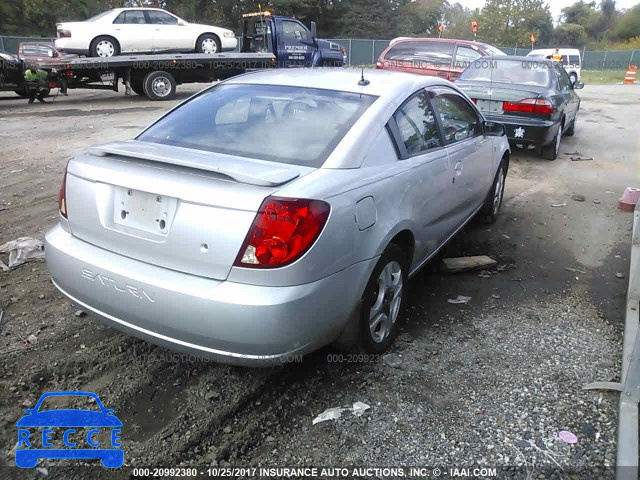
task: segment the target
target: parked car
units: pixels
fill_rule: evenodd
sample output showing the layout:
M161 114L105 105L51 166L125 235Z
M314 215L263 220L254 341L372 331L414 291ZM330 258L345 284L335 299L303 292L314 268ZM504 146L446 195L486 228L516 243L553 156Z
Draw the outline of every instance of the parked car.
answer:
M82 22L57 23L57 38L54 43L56 47L66 52L89 55L93 57L109 57L125 53L146 52L161 52L170 51L181 52L218 53L222 51L235 49L237 45L235 34L230 30L213 26L190 23L164 10L155 8L117 8L102 13Z
M565 70L550 60L529 57L502 56L489 58L482 62L475 62L464 71L457 83L472 99L489 120L504 123L510 141L523 146L535 148L548 160L555 160L558 154L562 135L572 136L575 132L577 117L580 105L580 99L575 91L585 86L580 82L572 83Z
M34 63L41 65L49 63L57 63L77 58L78 54L71 54L63 52L55 47L52 43L40 42L21 42L18 47L18 58L26 62L27 64Z
M376 64L376 69L395 70L426 75L436 76L454 81L471 62L487 55L505 55L502 51L495 47L484 43L464 40L433 38L416 38L400 37L391 41L388 47L381 53Z
M581 67L582 63L580 51L581 50L575 49L559 48L559 52L562 56L561 64L567 72L572 82L575 83L581 79ZM552 55L555 53L555 49L536 49L527 54L528 57L539 57L547 59L552 59Z
M331 343L351 348L357 343L369 352L382 352L392 343L406 302L408 280L474 216L493 222L501 205L510 152L503 125L488 122L461 90L448 81L431 77L380 71L359 72L332 69L256 71L226 80L195 95L150 126L132 141L105 144L69 160L60 193L60 223L46 234L47 265L55 285L80 308L116 328L158 344L230 363L258 364L283 362Z

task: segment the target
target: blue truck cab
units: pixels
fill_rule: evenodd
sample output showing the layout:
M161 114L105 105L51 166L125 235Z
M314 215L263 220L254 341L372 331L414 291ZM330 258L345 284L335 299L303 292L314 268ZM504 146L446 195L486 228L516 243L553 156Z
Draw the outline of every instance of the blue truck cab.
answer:
M346 65L346 54L345 49L336 43L317 38L315 22L311 22L311 30L295 18L280 16L274 16L268 11L243 14L243 33L240 48L242 53L255 53L262 52L275 54L277 67L304 67L329 66L340 67Z

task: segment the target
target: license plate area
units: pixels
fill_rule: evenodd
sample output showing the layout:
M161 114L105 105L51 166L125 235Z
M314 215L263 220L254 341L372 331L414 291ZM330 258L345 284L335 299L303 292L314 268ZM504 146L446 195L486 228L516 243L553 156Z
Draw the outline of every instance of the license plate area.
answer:
M503 102L495 100L484 100L478 99L476 102L477 107L482 113L493 114L504 114L503 107Z
M176 209L177 199L156 194L120 187L115 187L114 196L113 220L115 224L152 234L165 236L169 233Z

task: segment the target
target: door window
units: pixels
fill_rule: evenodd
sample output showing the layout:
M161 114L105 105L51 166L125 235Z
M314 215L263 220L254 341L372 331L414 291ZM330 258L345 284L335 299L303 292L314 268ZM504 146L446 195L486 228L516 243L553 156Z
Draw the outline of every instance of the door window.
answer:
M562 91L566 91L571 90L571 82L569 77L564 69L554 65L553 67L558 80L559 90Z
M178 23L178 19L172 15L165 12L152 10L147 12L149 19L152 24L169 25L175 25Z
M482 135L482 125L479 117L473 108L467 101L457 94L453 93L445 93L437 96L433 99L434 106L439 115L444 133L444 140L447 145L477 136Z
M398 127L399 135L399 140L404 144L408 157L413 156L442 145L437 126L426 92L420 92L408 100L398 109L394 115L394 119Z
M118 24L146 24L146 20L143 11L135 10L128 10L123 12L115 19L113 23Z
M458 46L456 53L455 60L455 68L464 68L468 67L470 63L477 59L481 57L481 54L477 51L469 47L465 46Z
M282 21L283 31L283 37L285 41L310 41L309 35L307 30L300 23L292 21Z

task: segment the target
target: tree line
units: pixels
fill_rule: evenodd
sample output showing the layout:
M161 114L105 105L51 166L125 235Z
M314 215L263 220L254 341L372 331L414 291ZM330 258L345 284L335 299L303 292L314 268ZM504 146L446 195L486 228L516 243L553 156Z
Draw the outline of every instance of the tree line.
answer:
M603 0L598 3L581 0L562 10L561 19L553 19L546 2L542 0L488 0L482 9L472 10L459 3L442 0L14 0L0 2L0 35L36 36L55 37L55 22L82 20L110 8L129 6L155 6L167 9L189 21L218 25L241 31L241 14L261 9L282 15L294 16L307 24L312 20L317 22L319 34L326 38L390 39L399 36L439 36L464 39L476 39L499 46L529 47L533 38L537 47L560 45L573 47L602 48L640 48L640 5L624 11L618 9L614 0ZM471 21L477 22L477 33L472 32Z

